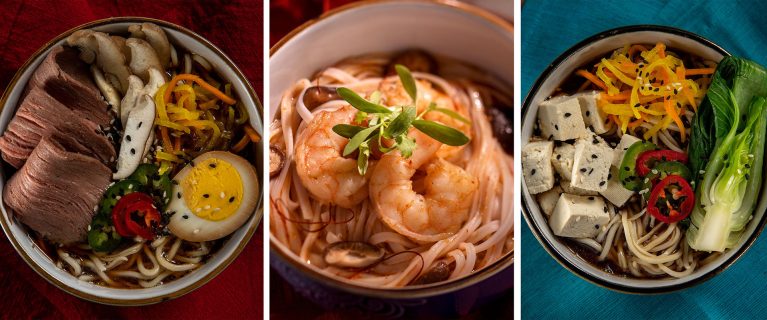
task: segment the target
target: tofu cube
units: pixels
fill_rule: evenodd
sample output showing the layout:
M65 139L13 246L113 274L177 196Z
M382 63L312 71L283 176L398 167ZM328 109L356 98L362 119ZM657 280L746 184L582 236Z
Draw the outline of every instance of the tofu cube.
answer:
M598 107L597 103L600 93L596 91L591 91L577 94L573 96L578 98L585 126L589 128L595 133L600 134L607 132L611 127L606 114Z
M551 189L545 192L541 193L536 196L538 203L541 209L545 214L548 218L551 215L563 190L560 186L557 185Z
M574 157L575 148L572 144L564 143L559 146L554 148L553 155L551 160L554 167L556 171L563 179L570 180L572 179L572 172Z
M600 192L600 194L614 205L618 207L622 207L634 194L634 192L625 188L620 181L619 177L619 168L613 166L611 169L611 175L609 180L605 191Z
M569 180L562 180L560 184L561 187L564 193L575 194L573 195L594 196L599 194L599 191L595 191L583 189L576 186L573 186L571 181Z
M606 190L608 179L613 158L613 149L600 137L593 133L586 138L578 139L575 144L575 151L572 175L571 186L587 190L599 192Z
M581 196L563 193L560 197L548 221L553 233L558 236L576 238L594 238L598 233L601 227L608 223L610 219L607 207L603 199L598 196Z
M580 108L580 104L577 98L570 97L568 98L555 98L541 103L538 110L538 115L539 125L542 135L545 139L561 141L574 139L582 137L586 134L585 126Z
M626 151L632 145L637 142L641 142L642 140L633 136L629 134L624 134L621 138L620 142L618 144L615 148L613 154L614 154L613 159L613 163L612 161L613 166L620 168L623 157Z
M554 174L550 159L552 155L554 143L550 141L529 142L523 149L522 154L522 164L523 174L528 191L532 194L537 194L547 191L553 187L554 183Z

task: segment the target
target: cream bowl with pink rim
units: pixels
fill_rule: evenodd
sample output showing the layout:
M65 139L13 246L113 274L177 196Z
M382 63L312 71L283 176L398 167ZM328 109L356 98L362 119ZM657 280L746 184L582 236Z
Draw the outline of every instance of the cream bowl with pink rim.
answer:
M623 275L610 273L583 258L559 237L554 235L538 202L530 193L522 178L522 213L532 232L545 250L559 263L571 272L597 285L621 292L644 294L661 293L680 290L705 282L722 272L734 263L749 249L764 227L765 222L763 218L767 205L766 188L761 188L759 200L751 221L746 226L742 237L734 248L729 249L709 262L696 268L691 274L680 277L636 278ZM539 105L554 94L556 90L570 74L601 57L607 56L615 50L629 44L650 44L663 43L671 50L679 50L717 63L724 57L730 55L727 51L709 40L690 32L669 27L650 25L638 25L622 27L605 31L583 40L563 53L547 67L534 84L523 103L520 138L523 147L533 136Z
M256 209L249 219L224 242L221 247L199 268L173 281L150 288L132 289L111 288L79 280L66 271L56 266L48 255L39 248L24 225L19 222L10 214L4 202L0 206L2 213L0 220L3 230L13 246L26 263L42 277L55 286L77 297L99 303L114 305L143 305L156 303L179 297L196 289L208 282L221 272L238 256L250 239L262 218L262 196L258 195ZM0 116L0 132L4 132L15 113L19 101L23 96L25 86L36 69L53 47L63 44L68 36L77 30L88 28L109 33L127 33L128 26L148 22L153 23L161 27L173 45L204 57L222 78L232 84L232 88L247 110L250 124L257 132L262 133L262 107L253 89L243 74L231 60L217 47L199 35L188 29L165 21L139 17L118 17L91 22L77 27L62 34L49 42L32 55L16 74L2 96L2 112ZM261 172L261 159L262 149L260 143L252 147L257 157L248 160L257 168L259 185L263 185L263 176ZM0 177L0 195L10 177L9 172L12 168L5 164ZM253 268L260 269L260 265Z
M513 82L513 55L514 43L513 30L510 23L482 9L456 1L428 1L407 0L403 1L363 1L335 9L299 27L272 47L270 60L269 119L275 120L284 93L292 88L299 79L310 78L319 71L347 58L380 53L394 53L409 49L418 48L435 55L469 63L498 77L510 87ZM271 267L286 279L298 292L327 309L352 309L376 316L394 317L427 314L455 315L464 314L504 292L508 294L513 286L513 252L509 252L493 263L472 272L467 276L453 280L422 285L411 285L400 288L386 288L357 284L323 272L305 263L284 243L278 240L272 229L271 234ZM272 211L270 220L273 224L281 216ZM510 191L505 197L513 199ZM513 219L512 211L507 216Z

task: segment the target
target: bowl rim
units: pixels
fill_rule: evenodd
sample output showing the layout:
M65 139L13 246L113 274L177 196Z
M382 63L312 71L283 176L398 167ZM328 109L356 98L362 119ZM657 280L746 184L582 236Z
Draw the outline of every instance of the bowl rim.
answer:
M29 266L39 275L56 287L78 298L106 305L123 306L136 306L153 304L177 298L193 291L204 285L217 276L237 258L249 242L262 220L263 214L263 188L260 189L261 199L253 214L256 220L248 230L231 255L224 260L214 269L199 280L181 288L177 291L158 296L128 300L107 298L82 292L75 287L67 285L46 272L28 256L18 241L11 234L11 230L4 217L0 217L0 223L2 229L16 251ZM124 16L99 19L82 24L65 31L46 43L33 53L19 68L5 89L0 101L0 112L4 109L11 92L18 84L20 77L36 59L69 35L77 30L119 23L140 23L147 22L156 24L160 27L177 31L194 39L218 55L243 83L247 89L243 96L253 100L256 109L262 120L264 114L262 105L255 91L244 74L224 52L205 38L187 28L168 21L153 18L136 16ZM259 179L263 182L263 174Z
M398 300L428 298L454 292L484 281L505 270L513 270L515 250L512 250L493 263L483 268L479 271L453 281L432 284L401 288L380 289L344 282L323 274L301 263L295 263L294 259L284 252L282 244L276 243L269 229L270 252L276 257L291 268L295 268L303 275L324 286L340 290L344 292L368 297ZM370 6L395 3L406 4L430 4L461 11L466 14L482 18L513 35L513 24L482 8L455 0L364 0L357 2L353 2L328 11L317 18L309 20L291 31L277 42L270 49L270 58L281 48L303 31L318 23L341 13Z
M592 276L561 257L551 243L557 239L549 239L544 236L537 225L533 220L530 205L523 194L521 198L524 219L532 233L549 255L553 258L563 267L580 278L604 288L623 293L636 294L657 294L668 293L685 289L698 285L721 273L737 261L753 244L764 228L767 219L763 218L758 224L754 231L743 245L734 255L712 270L697 278L677 284L668 286L641 288L609 282ZM585 39L572 46L561 54L551 63L545 69L537 79L526 95L522 105L521 116L522 121L526 120L527 113L531 108L532 99L537 95L540 88L554 70L560 66L568 59L586 46L601 39L629 33L650 31L671 34L688 38L712 49L726 57L731 55L728 51L704 37L688 31L672 27L657 25L643 24L619 27L600 32Z

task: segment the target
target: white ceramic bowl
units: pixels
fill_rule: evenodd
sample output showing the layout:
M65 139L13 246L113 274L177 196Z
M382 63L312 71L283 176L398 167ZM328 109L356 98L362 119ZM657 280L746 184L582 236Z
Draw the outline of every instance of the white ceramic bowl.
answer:
M299 79L309 77L321 69L332 65L345 58L371 53L393 52L413 48L419 48L438 55L443 55L467 62L494 73L508 84L513 84L513 28L508 22L479 8L455 1L429 1L408 0L404 1L370 1L351 4L326 13L317 20L306 23L278 42L271 50L270 67L269 113L272 120L283 93ZM273 238L271 244L272 252L271 265L301 292L326 308L360 308L371 314L381 315L383 311L390 312L389 306L398 312L415 308L443 308L442 313L449 313L469 309L478 302L501 291L510 289L513 284L512 253L494 264L468 277L447 283L415 289L410 288L381 290L354 285L332 279L297 261L297 256ZM424 299L441 297L444 302L426 303ZM418 299L414 301L402 302L407 299Z
M155 303L178 297L200 287L218 274L235 259L245 246L261 221L262 213L262 195L258 195L258 208L251 218L224 243L221 249L210 258L207 263L191 273L169 283L146 289L117 289L105 287L78 280L67 272L55 266L50 259L33 241L23 225L8 214L4 202L0 201L2 228L16 250L33 269L48 281L65 291L78 297L100 303L118 305L139 305ZM2 110L0 114L0 133L4 132L15 111L28 79L53 47L64 43L67 36L78 29L87 28L105 32L117 32L126 33L129 25L145 22L152 22L162 27L172 43L176 46L201 55L208 60L224 79L232 83L233 89L248 110L251 124L258 132L262 133L262 108L254 91L242 73L227 56L212 44L192 31L168 22L153 19L133 17L122 17L94 21L65 32L38 50L20 69L10 83L1 100ZM256 167L259 173L260 185L263 186L262 161L262 148L260 143L257 148ZM3 170L0 180L0 198L4 186L9 176Z
M553 62L538 79L527 96L523 104L523 115L520 140L525 144L532 136L539 104L548 98L567 76L571 74L577 69L627 44L664 42L671 49L686 51L712 61L718 61L729 54L717 45L697 35L681 30L665 27L647 25L624 27L607 31L588 38L569 49ZM749 248L764 226L763 216L767 207L766 188L762 188L762 195L755 211L752 222L747 225L744 235L737 246L729 250L714 261L696 270L690 275L682 278L646 279L637 279L618 276L607 273L577 256L556 236L551 232L545 216L523 182L523 214L534 234L542 245L558 262L577 275L596 284L620 291L635 293L658 293L682 289L704 282L721 272L733 263Z

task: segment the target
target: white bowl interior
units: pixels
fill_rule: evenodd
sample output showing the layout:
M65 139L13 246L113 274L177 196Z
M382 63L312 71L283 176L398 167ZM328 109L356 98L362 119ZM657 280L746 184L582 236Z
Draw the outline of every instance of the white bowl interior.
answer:
M493 72L508 84L513 83L513 33L489 21L485 17L444 4L416 1L406 2L386 2L360 6L327 17L298 33L271 56L270 65L269 119L273 119L283 92L298 80L310 76L314 73L343 59L368 53L393 52L410 48L421 48L430 52L464 61Z
M260 220L260 213L255 214L239 229L226 242L207 262L198 269L185 276L166 284L157 287L145 289L119 289L104 287L79 280L53 264L51 260L33 241L24 227L8 214L4 205L0 205L2 209L2 218L10 228L10 232L7 236L16 239L24 253L42 270L66 286L91 296L122 301L143 301L160 297L168 297L200 281L232 256L238 246L248 235L248 230L255 229ZM220 74L223 78L232 83L233 90L243 102L249 113L250 123L259 133L263 133L261 117L256 106L257 102L249 98L248 85L227 64L217 53L192 37L176 30L163 28L173 45L181 46L206 58ZM19 78L16 86L11 89L6 103L0 116L0 132L4 132L15 111L26 84L38 65L43 61L50 49L32 62ZM92 29L105 32L126 32L131 22L118 22L99 26ZM0 197L7 178L3 175L0 179ZM258 207L261 207L261 196L259 195ZM61 45L65 41L61 41L56 45Z
M300 79L309 77L316 72L345 58L371 53L392 52L412 48L419 48L438 55L450 57L492 72L507 84L513 84L513 33L478 14L449 5L434 2L412 1L393 1L363 5L334 14L319 21L295 35L271 55L270 63L269 119L273 119L283 93ZM298 257L279 241L271 241L279 250L297 261Z
M571 74L578 68L627 44L664 42L669 48L689 52L710 60L717 61L722 59L723 55L717 51L693 39L675 34L656 31L638 31L608 36L598 40L579 49L553 70L530 99L529 107L522 122L521 141L528 142L533 133L533 125L537 120L537 112L539 104L548 98L567 76ZM546 218L523 182L523 194L530 210L532 221L541 232L546 241L550 242L557 254L565 259L570 265L574 266L592 277L614 284L626 287L639 288L658 288L678 285L701 277L715 269L734 255L740 249L755 230L767 207L764 194L767 188L761 188L762 195L755 211L752 222L747 225L746 230L739 244L734 248L729 250L714 261L694 271L691 275L682 278L650 279L636 279L617 276L605 272L577 256L551 232Z

